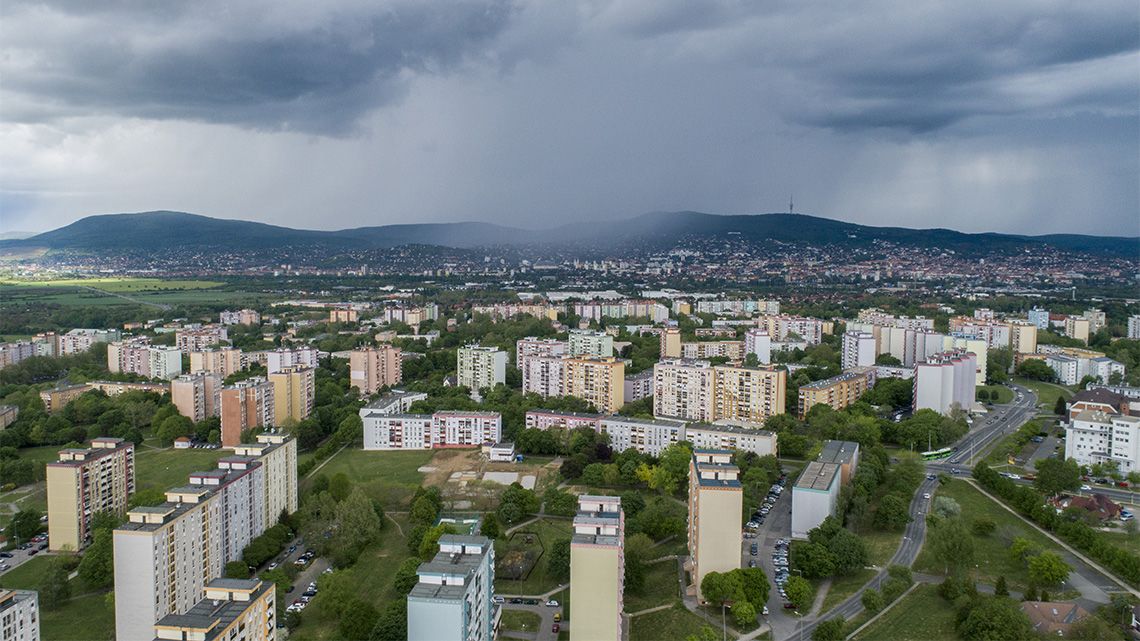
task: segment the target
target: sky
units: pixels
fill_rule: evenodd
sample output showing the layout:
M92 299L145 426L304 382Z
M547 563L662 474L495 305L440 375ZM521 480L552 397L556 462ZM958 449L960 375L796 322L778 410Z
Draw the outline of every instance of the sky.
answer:
M539 229L577 221L592 224L653 211L693 210L714 213L761 213L794 210L862 224L1002 232L1140 235L1140 6L1133 0L1005 0L817 2L805 0L515 0L201 0L175 3L146 0L6 0L0 32L0 232L46 231L92 214L167 209L316 230L396 223L478 220Z

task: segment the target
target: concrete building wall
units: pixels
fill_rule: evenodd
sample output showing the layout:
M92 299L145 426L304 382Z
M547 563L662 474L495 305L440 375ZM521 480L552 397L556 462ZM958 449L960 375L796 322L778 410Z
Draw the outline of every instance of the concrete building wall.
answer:
M439 641L464 639L464 620L462 603L457 601L444 602L408 597L408 641Z
M622 584L624 577L620 575L624 565L619 561L620 548L588 545L571 545L570 599L576 612L585 614L585 616L576 615L570 629L571 641L621 641L621 628L620 624L622 596L614 589Z

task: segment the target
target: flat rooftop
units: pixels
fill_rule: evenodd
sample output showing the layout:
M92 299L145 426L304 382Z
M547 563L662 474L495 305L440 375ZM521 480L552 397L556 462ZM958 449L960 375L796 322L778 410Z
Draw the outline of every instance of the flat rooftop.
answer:
M255 589L249 601L213 600L204 598L196 603L190 610L183 614L173 614L165 616L157 622L156 626L176 628L189 628L205 632L203 639L207 641L220 637L223 631L246 612L249 606L267 592L273 584L256 580L216 579L207 584L207 588L223 588L243 590Z
M844 464L849 464L859 449L858 443L847 441L830 440L825 442L821 452L817 460L821 462Z
M807 465L795 484L794 489L800 489L820 491L828 491L840 471L840 466L836 463L813 461Z

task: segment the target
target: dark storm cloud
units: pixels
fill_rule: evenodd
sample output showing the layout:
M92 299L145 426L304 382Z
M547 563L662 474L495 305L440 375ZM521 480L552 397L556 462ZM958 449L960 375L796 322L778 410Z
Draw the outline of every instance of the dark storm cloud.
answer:
M300 8L294 21L283 10L286 4L266 6L267 12L279 14L263 24L257 12L231 12L225 4L203 3L132 2L109 3L67 2L23 6L15 10L5 34L11 37L5 89L27 97L6 119L32 121L46 117L109 114L158 119L180 119L327 133L342 131L366 111L388 103L404 92L407 75L445 72L456 67L467 55L480 56L480 47L506 27L512 8L504 0L476 0L455 2L347 3L312 3L319 11ZM44 39L15 36L20 24L40 21Z

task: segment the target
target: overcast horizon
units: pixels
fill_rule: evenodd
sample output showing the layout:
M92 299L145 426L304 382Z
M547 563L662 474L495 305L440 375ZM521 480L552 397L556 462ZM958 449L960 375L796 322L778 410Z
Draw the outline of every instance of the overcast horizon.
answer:
M355 0L158 3L51 1L6 3L0 33L0 232L45 232L89 215L162 209L309 229L339 229L386 224L478 221L533 229L682 209L721 214L783 212L793 196L796 212L866 225L1026 234L1140 235L1140 5L1116 0L1089 5L1021 0L935 4L886 0L829 6L779 0L770 3L594 0L576 3L488 0L436 3Z

